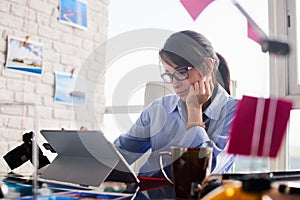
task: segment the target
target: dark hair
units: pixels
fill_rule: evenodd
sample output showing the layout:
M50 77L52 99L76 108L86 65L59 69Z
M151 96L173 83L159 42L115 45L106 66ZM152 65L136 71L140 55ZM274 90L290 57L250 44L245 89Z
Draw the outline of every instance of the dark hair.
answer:
M220 85L226 90L228 94L231 94L230 87L230 82L231 78L230 77L230 73L227 61L225 59L222 55L216 52L217 55L219 59L219 64L218 69L217 80Z
M176 54L172 52L162 49L163 50L160 50L159 54L162 59L169 64L170 64L170 60L175 64L178 66L185 66L196 67L194 66L188 61L180 56L179 56Z
M190 66L194 67L198 69L205 75L208 73L207 68L202 65L205 58L210 57L215 59L216 61L215 69L217 69L218 63L218 58L211 44L207 38L201 34L190 30L186 30L172 34L166 41L163 48L159 52L160 57L166 62L169 63L171 60L175 64L179 66Z

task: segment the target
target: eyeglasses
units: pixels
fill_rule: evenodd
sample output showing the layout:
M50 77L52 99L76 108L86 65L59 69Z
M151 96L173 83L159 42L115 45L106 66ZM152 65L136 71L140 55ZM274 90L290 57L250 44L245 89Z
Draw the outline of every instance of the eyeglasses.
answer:
M174 78L179 81L181 81L185 80L189 78L189 74L188 72L194 67L175 67L176 71L173 73L166 72L162 74L161 75L162 79L167 83L171 83L173 82L173 78Z

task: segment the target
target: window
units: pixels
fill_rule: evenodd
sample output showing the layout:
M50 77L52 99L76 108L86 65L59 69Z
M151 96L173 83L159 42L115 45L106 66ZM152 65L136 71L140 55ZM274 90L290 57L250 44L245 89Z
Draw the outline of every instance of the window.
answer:
M121 56L108 67L106 73L105 93L106 101L106 113L104 116L104 133L111 142L122 133L126 132L139 116L139 113L144 109L144 96L146 83L150 81L161 81L158 63L158 50L154 49L144 49L140 50L137 50L133 52L129 52L125 55Z
M292 110L290 120L288 143L288 167L290 169L299 169L300 167L300 143L299 145L300 137L299 132L300 128L299 119L300 114L300 110L298 109L294 109L296 110Z
M206 36L212 43L215 49L225 57L229 64L231 72L231 79L235 81L236 85L236 97L240 98L244 95L263 97L269 97L269 58L268 54L262 52L260 45L256 43L247 37L247 22L245 18L233 4L229 1L215 1L208 6L194 22L185 9L179 1L167 0L155 0L147 1L133 0L131 1L111 1L109 7L109 21L108 30L109 38L137 29L146 28L154 28L164 30L176 31L189 29L200 32ZM119 59L112 64L111 68L116 68L116 72L107 72L106 77L105 89L106 93L106 105L109 110L111 106L116 108L116 104L111 104L115 87L124 77L128 72L146 65L157 66L158 60L158 56L157 51L153 50L140 49L134 52L129 52L125 55L121 55ZM268 1L256 0L240 0L238 1L261 28L268 34ZM145 82L130 92L130 103L119 104L118 106L132 107L143 105L144 84L152 79L145 79ZM116 133L110 138L114 138L126 130L117 128L118 122L114 122L114 116L109 112L104 117L104 122L107 134ZM248 158L240 158L241 166L237 165L236 169L242 171L249 170L251 163ZM131 119L131 123L134 122L139 113L128 113ZM261 165L268 169L268 163L266 159L261 159ZM158 70L157 75L158 81L161 81ZM115 75L124 70L124 74ZM138 38L147 40L152 38Z

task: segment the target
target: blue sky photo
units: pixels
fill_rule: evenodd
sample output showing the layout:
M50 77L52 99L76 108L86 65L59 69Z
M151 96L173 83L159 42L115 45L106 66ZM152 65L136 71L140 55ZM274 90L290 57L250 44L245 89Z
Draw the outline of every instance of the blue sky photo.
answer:
M74 0L60 0L60 20L68 23L71 25L87 28L87 5L84 1Z
M56 84L55 97L55 101L62 103L73 104L71 103L78 104L84 104L85 100L85 97L84 92L80 91L75 91L74 89L76 81L76 77L71 75L63 74L56 73ZM78 95L72 95L72 93L74 94L74 93Z

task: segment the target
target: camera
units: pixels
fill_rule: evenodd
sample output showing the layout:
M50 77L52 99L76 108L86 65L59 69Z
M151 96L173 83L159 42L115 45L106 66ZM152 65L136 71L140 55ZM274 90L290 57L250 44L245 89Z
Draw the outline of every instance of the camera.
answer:
M34 133L31 131L32 132L25 133L23 136L23 143L7 153L7 154L3 156L4 159L10 168L12 170L20 166L29 160L30 160L32 164L32 142ZM38 149L38 167L39 169L49 164L50 164L50 162L47 157L43 155L43 153L39 147L37 147Z

